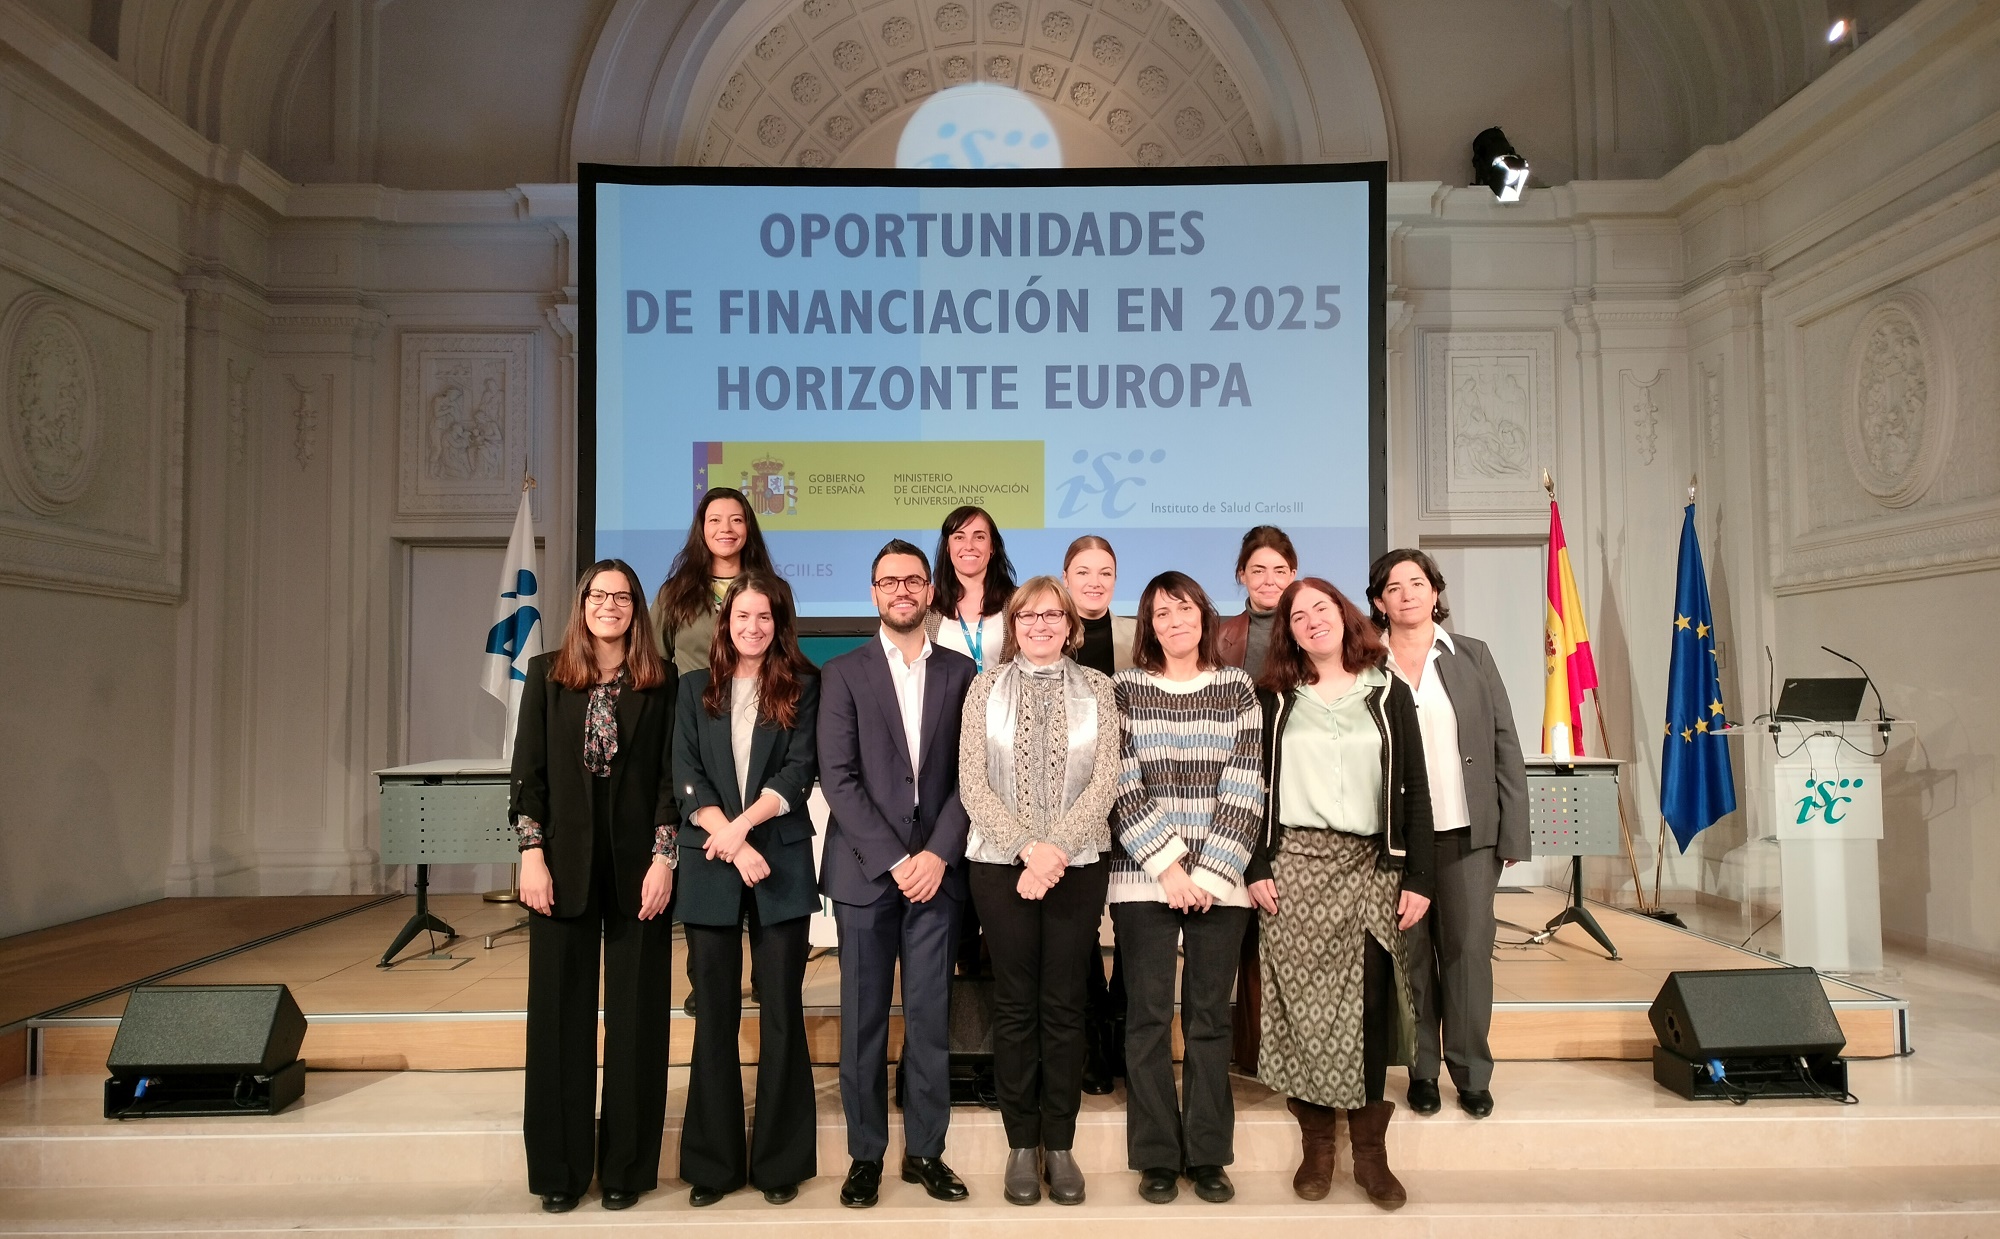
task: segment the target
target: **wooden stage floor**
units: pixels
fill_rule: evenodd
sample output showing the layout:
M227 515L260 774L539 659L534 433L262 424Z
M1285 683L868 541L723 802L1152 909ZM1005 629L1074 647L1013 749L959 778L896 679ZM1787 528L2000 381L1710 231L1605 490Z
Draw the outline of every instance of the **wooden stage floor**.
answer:
M432 906L460 935L432 959L422 938L390 969L377 966L382 952L411 912L410 898L370 906L171 976L174 984L285 983L311 1020L303 1055L314 1069L429 1070L518 1067L522 1063L527 955L525 933L514 932L485 947L483 937L510 929L521 915L514 906L484 903L476 896L439 896ZM1495 951L1496 1004L1491 1044L1502 1060L1648 1059L1654 1040L1645 1012L1670 971L1777 966L1777 960L1603 904L1591 908L1620 951L1615 961L1578 929L1569 925L1544 945L1523 942L1563 905L1556 890L1504 888L1497 899L1501 944ZM100 1073L126 997L119 994L30 1023L39 1071ZM1907 1004L1834 978L1822 979L1847 1037L1850 1058L1884 1057L1907 1051ZM817 952L807 971L805 999L815 1062L837 1061L839 988L837 955ZM72 930L98 955L123 956L127 947L105 937L98 919L35 934L52 969L72 968L78 952L51 948ZM685 1064L692 1048L693 1022L676 1014L671 1053L674 1064ZM673 981L676 1010L688 987L678 940ZM755 1059L755 1008L744 1019L745 1061ZM296 926L326 914L323 907L289 921ZM7 966L12 940L0 941L0 969ZM183 952L183 961L199 960L216 948ZM232 902L281 905L297 901L272 898ZM141 920L132 927L140 939L153 934Z

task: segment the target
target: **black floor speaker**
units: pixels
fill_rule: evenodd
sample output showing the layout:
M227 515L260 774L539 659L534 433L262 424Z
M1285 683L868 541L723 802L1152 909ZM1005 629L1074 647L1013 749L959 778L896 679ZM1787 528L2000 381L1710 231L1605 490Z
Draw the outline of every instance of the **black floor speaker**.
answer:
M1783 967L1728 970L1672 972L1648 1011L1659 1044L1653 1053L1655 1081L1689 1099L1724 1099L1740 1102L1759 1097L1816 1097L1846 1100L1846 1063L1839 1057L1846 1042L1817 973L1812 968Z
M277 1113L303 1095L305 1067L299 1056L307 1021L286 986L280 985L148 986L132 991L107 1061L104 1111L106 1118Z

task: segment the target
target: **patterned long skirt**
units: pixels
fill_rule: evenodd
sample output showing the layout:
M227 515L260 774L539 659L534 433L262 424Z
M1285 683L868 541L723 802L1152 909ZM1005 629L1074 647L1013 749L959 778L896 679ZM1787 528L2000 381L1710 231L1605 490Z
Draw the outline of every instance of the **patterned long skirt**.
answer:
M1259 1078L1275 1091L1330 1107L1354 1110L1367 1104L1364 1079L1364 936L1372 935L1389 951L1400 978L1408 975L1403 936L1395 921L1401 874L1385 865L1378 840L1324 829L1287 828L1271 866L1280 897L1280 914L1260 917L1262 1002ZM1396 984L1397 1001L1404 1001L1405 985Z

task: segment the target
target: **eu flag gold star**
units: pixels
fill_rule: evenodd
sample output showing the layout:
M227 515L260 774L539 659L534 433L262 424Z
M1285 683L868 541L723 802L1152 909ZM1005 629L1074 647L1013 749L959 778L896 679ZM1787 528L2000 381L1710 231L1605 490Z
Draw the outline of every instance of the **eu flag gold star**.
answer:
M1680 733L1684 742L1691 742L1693 731L1689 728L1684 728Z
M1663 723L1663 735L1671 735L1672 731L1670 723Z
M1719 699L1711 702L1710 709L1711 714L1720 715L1724 714L1724 705Z
M1706 638L1709 634L1710 628L1705 622L1697 625L1695 630L1696 634L1699 638Z
M1703 719L1697 721L1694 727L1695 731L1702 734L1708 734L1708 725L1707 720Z
M1677 615L1675 622L1676 629L1681 630L1685 630L1689 628L1691 622L1689 617Z

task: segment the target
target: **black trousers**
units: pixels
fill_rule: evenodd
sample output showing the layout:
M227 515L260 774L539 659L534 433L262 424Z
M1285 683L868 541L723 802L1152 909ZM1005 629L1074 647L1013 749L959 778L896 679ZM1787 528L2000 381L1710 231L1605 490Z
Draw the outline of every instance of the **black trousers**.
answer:
M948 1027L952 968L962 901L940 891L928 902L913 903L892 885L872 903L858 906L834 901L840 948L841 1020L840 1085L851 1159L882 1161L889 1143L887 1052L890 1016L900 962L904 1036L899 1063L905 1151L910 1156L935 1157L943 1155L951 1108Z
M1073 1145L1086 1051L1084 1019L1087 968L1098 960L1097 934L1108 890L1109 861L1071 868L1041 900L1026 900L1017 893L1020 866L970 863L971 894L985 928L994 970L994 1057L998 1099L1010 1147L1067 1150Z
M1204 913L1178 911L1159 901L1112 903L1111 914L1127 964L1126 1064L1128 1165L1135 1171L1233 1163L1233 1100L1229 1078L1231 1001L1242 938L1253 910L1219 905ZM1177 1098L1172 1053L1177 947L1186 959L1180 971L1180 1015L1185 1047L1181 1093Z
M612 880L608 790L600 787L590 895L581 915L564 919L530 913L524 1124L530 1190L539 1195L583 1195L596 1174L604 1190L643 1192L657 1187L667 1088L671 927L666 914L643 922L620 911ZM602 1113L599 1117L597 1039L600 941L602 945L604 1021Z
M1370 1103L1384 1099L1389 1062L1394 1050L1397 994L1394 978L1394 965L1387 951L1372 934L1365 934L1364 963L1363 1058L1365 1098Z
M802 987L809 948L807 916L765 926L757 917L755 897L746 897L748 935L759 995L759 1052L753 1132L747 1143L739 1036L742 1007L743 930L737 926L685 925L691 981L696 1000L696 1028L681 1148L680 1177L690 1184L732 1192L749 1182L762 1189L793 1185L817 1175L815 1097L802 1008Z
M1493 847L1471 848L1469 829L1436 833L1436 891L1429 911L1407 934L1411 995L1415 1009L1418 1057L1410 1072L1413 1079L1437 1080L1442 1064L1460 1090L1486 1090L1490 1085L1494 1065L1488 1041L1493 1005L1493 952L1496 939L1495 892L1504 866Z

